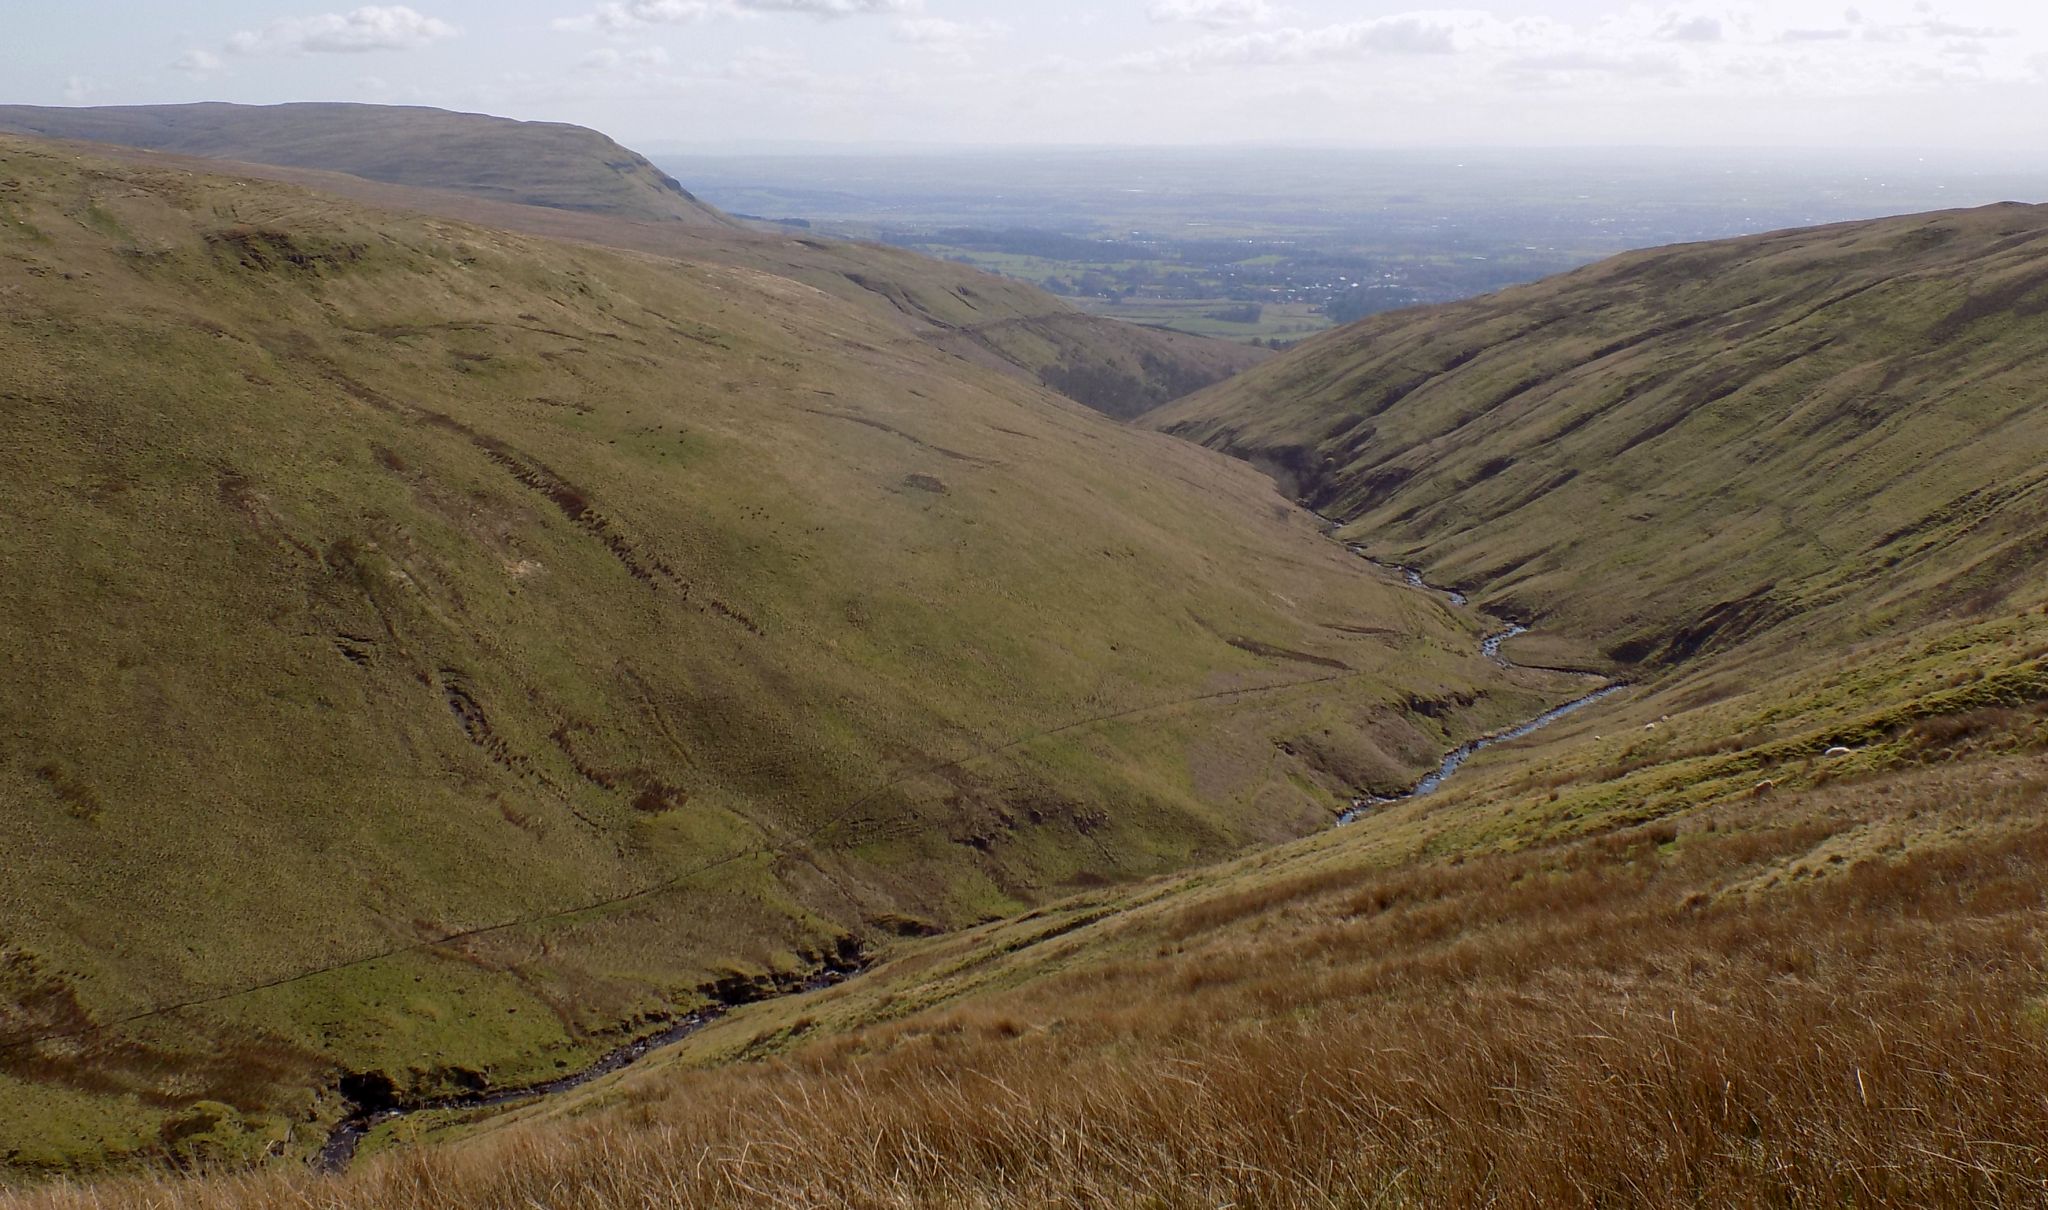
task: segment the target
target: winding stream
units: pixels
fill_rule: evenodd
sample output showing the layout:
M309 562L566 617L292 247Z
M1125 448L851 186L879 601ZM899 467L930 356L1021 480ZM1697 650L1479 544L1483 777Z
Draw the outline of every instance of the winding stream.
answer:
M1427 795L1438 789L1473 755L1489 747L1523 738L1549 726L1628 687L1626 683L1613 683L1582 697L1563 704L1519 725L1466 743L1447 755L1436 770L1405 791L1389 796L1354 799L1352 808L1338 816L1337 825L1349 824L1376 807Z
M558 1095L625 1068L653 1052L672 1045L711 1025L732 1008L762 999L801 994L837 984L859 973L864 965L856 958L827 962L809 974L780 983L771 995L729 998L676 1019L659 1030L619 1046L578 1071L543 1082L501 1089L484 1089L402 1105L388 1080L351 1077L362 1082L352 1089L346 1079L342 1089L355 1105L355 1111L334 1126L312 1163L317 1172L340 1173L353 1161L363 1140L380 1125L423 1113L487 1109ZM1486 748L1526 737L1629 686L1617 681L1503 731L1467 742L1445 756L1437 769L1400 794L1358 799L1336 821L1339 826L1351 823L1374 808L1431 794L1453 776L1472 756ZM1413 587L1444 596L1454 607L1467 608L1469 599L1462 592L1429 584L1420 569L1377 561L1355 545L1345 544L1352 553L1382 569L1401 575ZM1502 653L1502 644L1529 629L1513 621L1482 639L1481 654L1507 667L1517 666ZM1321 518L1333 533L1337 523Z
M1348 825L1377 807L1428 795L1437 790L1473 756L1487 748L1527 737L1628 687L1628 682L1612 682L1586 695L1560 705L1513 727L1469 741L1446 755L1438 768L1404 791L1393 795L1355 798L1350 809L1337 816L1337 826ZM1429 584L1421 571L1411 566L1391 564L1373 558L1357 545L1346 543L1347 550L1377 567L1403 576L1411 586L1442 595L1455 607L1464 608L1469 604L1467 596L1458 590ZM1509 620L1504 628L1482 638L1481 654L1505 667L1519 667L1502 652L1503 643L1529 630L1528 626ZM1333 534L1337 521L1316 513Z

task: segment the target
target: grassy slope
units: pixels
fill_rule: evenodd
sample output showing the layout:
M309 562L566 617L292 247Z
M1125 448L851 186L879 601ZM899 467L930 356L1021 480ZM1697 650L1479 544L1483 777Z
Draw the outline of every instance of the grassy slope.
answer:
M696 199L648 161L597 132L568 124L528 122L427 108L325 103L260 106L207 104L76 108L0 106L0 131L56 139L89 140L190 155L337 171L387 183L443 188L498 201L672 222L713 229L736 227L733 220Z
M2048 607L1947 623L1754 681L1745 691L1691 704L1676 685L1627 700L1540 743L1493 751L1439 797L1390 807L1350 827L1203 870L1081 896L955 935L902 945L875 971L833 990L741 1010L645 1067L485 1126L409 1121L397 1134L447 1141L376 1157L342 1180L313 1180L288 1169L203 1182L153 1179L25 1195L7 1210L448 1207L606 1209L647 1204L906 1207L1092 1204L1112 1207L1548 1205L2036 1205L2048 1174L2043 942L2048 903ZM1820 756L1837 739L1858 745L1851 758Z
M0 570L10 689L0 707L0 792L9 869L0 894L0 1035L62 1033L328 966L334 971L50 1045L0 1047L0 1140L19 1164L282 1138L285 1116L336 1112L309 1092L349 1067L443 1088L468 1069L515 1081L589 1054L614 1022L691 998L707 978L791 968L837 935L985 919L1097 881L1137 876L1316 828L1356 788L1401 785L1451 741L1569 693L1571 681L1502 672L1474 654L1472 621L1362 569L1239 463L1105 418L911 339L889 313L759 269L567 244L361 208L287 187L108 160L0 140L0 470L9 486ZM538 916L547 919L442 945L448 934Z
M2048 799L2048 602L2026 582L1958 609L1921 608L1875 637L1848 643L1821 610L1725 649L1707 648L1645 685L1532 740L1487 751L1439 795L1386 808L1347 828L1191 872L1085 893L945 937L894 944L877 970L839 989L744 1009L643 1069L505 1120L409 1122L398 1133L465 1140L379 1157L338 1183L280 1171L202 1183L155 1180L25 1196L35 1210L109 1206L632 1206L653 1195L706 1205L1449 1205L2034 1204L2048 1175L2039 1087L2048 1071L2041 1021ZM1955 560L1981 539L1964 529L1927 556ZM1582 605L1584 632L1597 643L1601 613Z
M2037 577L2048 546L2048 413L2037 405L2047 385L2048 209L2001 206L1630 254L1567 276L1456 305L1381 316L1319 339L1237 380L1154 413L1149 423L1264 463L1376 553L1423 563L1438 578L1592 640L1612 659L1670 662L1796 618L1815 636L1865 635L1949 609L1990 609Z
M385 207L434 214L498 228L755 268L798 279L838 297L855 300L938 348L1051 387L1115 417L1131 417L1260 362L1267 354L1237 343L1151 329L1086 315L1032 286L894 249L751 231L683 194L650 167L614 172L611 163L646 163L594 131L429 110L368 106L170 106L79 110L0 107L0 130L15 128L61 137L247 160L245 171ZM167 160L110 149L98 152L166 168Z

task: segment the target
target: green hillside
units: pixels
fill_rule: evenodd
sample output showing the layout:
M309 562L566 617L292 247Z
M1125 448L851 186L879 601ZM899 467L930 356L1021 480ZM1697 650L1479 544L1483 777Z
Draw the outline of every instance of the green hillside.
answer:
M697 199L645 159L595 131L562 123L522 122L486 115L426 108L334 103L303 103L269 106L203 104L72 108L0 105L0 132L117 144L173 153L342 172L381 182L447 189L497 201L725 228L738 224Z
M2043 211L2008 206L1641 253L1518 291L1345 328L1149 418L1247 461L1112 421L1031 383L1032 301L904 255L462 200L319 174L361 201L198 173L183 161L0 141L0 469L10 486L0 568L12 692L0 709L0 1129L12 1210L705 1206L2034 1205L2048 1176L2043 948L2048 850L2048 574L2041 569ZM858 941L874 965L844 984L741 1007L633 1069L509 1109L440 1108L377 1125L346 1175L306 1171L350 1073L433 1094L571 1069L662 1012L775 986ZM1335 518L1349 540L1546 626L1508 644L1523 665L1630 666L1634 684L1534 736L1487 748L1431 796L1378 802L1331 830L1352 795L1398 790L1454 743L1586 692L1588 679L1481 659L1482 616L1370 570L1273 491L1270 476ZM158 1168L79 1186L41 1180L113 1156Z
M531 1079L604 1050L633 1020L703 1002L705 984L797 971L827 949L1011 914L1079 887L1145 875L1322 828L1353 794L1405 785L1456 741L1581 691L1577 679L1506 671L1476 654L1477 620L1369 570L1240 463L1105 418L906 331L896 307L757 267L568 243L375 209L279 185L0 139L1 614L10 685L0 708L0 1139L18 1171L106 1156L304 1152L344 1072L376 1072L417 1091Z
M1626 255L1570 275L1461 304L1380 316L1318 339L1244 377L1151 414L1147 423L1258 462L1378 555L1417 563L1488 601L1579 635L1615 661L1669 664L1787 624L1814 640L1873 634L1947 613L1991 611L2040 580L2048 545L2048 270L2048 208L2012 206L1859 223Z
M1683 1205L2032 1206L2048 1174L2042 935L2048 892L2048 601L2031 598L1845 649L1805 648L1773 663L1713 652L1528 741L1490 749L1434 796L1381 805L1350 825L1197 869L1093 889L943 936L892 941L871 970L837 986L741 1008L636 1067L573 1091L491 1111L436 1110L380 1125L344 1176L315 1175L291 1161L199 1178L162 1172L0 1196L6 1210L228 1210L285 1205L327 1210L647 1206L651 1197L693 1206L1204 1206Z
M1376 550L1448 568L1477 593L1566 626L1510 644L1525 661L1636 659L1638 683L1534 737L1487 749L1433 795L1375 804L1350 825L1183 872L1090 889L943 936L899 940L848 983L740 1009L632 1070L504 1112L432 1111L380 1126L346 1176L318 1178L286 1165L231 1180L142 1179L23 1195L8 1210L188 1207L638 1206L657 1195L683 1205L1263 1207L2034 1205L2048 1177L2043 944L2048 892L2048 592L2024 553L2044 530L2024 524L2041 467L2027 262L2034 212L1996 209L1645 254L1503 297L1343 331L1163 416L1275 471ZM1783 569L1784 607L1646 653L1626 646L1759 570ZM1526 461L1572 453L1579 474L1511 510L1486 494ZM1482 542L1552 551L1540 575L1460 573L1459 554ZM1448 434L1423 455L1340 443L1360 423L1411 435L1427 422ZM1947 259L1900 263L1902 231L1951 247ZM1779 536L1756 518L1816 525L1825 548ZM1932 515L1918 530L1852 544L1860 529ZM1666 442L1655 485L1619 487ZM1517 464L1472 477L1459 468L1512 448ZM1460 375L1506 372L1519 358L1520 393ZM1858 287L1892 306L1832 312ZM1854 382L1862 421L1831 420ZM1456 400L1516 396L1476 415ZM1754 542L1715 544L1741 518Z
M202 157L240 160L234 171L281 180L385 208L443 216L497 228L764 270L860 303L937 348L1052 388L1114 417L1129 418L1263 361L1264 350L1090 316L1028 284L886 247L751 230L691 197L642 158L590 129L417 108L318 104L252 106L210 105L71 108L0 106L0 130L111 145L100 153L158 167L217 172ZM126 149L142 148L186 158L183 164Z

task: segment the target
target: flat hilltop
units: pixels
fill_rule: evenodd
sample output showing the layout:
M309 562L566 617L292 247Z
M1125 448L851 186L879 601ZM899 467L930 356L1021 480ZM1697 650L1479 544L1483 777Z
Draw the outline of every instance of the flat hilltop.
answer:
M256 106L212 102L183 105L70 108L0 105L0 131L50 138L111 143L178 154L341 172L385 183L439 188L501 202L717 228L736 227L735 221L701 202L644 158L594 130L563 123L533 122L429 108L337 103L302 103Z

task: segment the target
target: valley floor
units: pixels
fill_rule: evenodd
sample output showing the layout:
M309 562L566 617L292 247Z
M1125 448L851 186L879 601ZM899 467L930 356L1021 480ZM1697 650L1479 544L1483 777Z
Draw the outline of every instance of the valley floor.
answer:
M1858 750L1858 768L1787 759L1769 785L1680 804L1652 819L1627 810L1580 817L1576 827L1447 838L1526 788L1534 763L1498 758L1469 790L1368 815L1355 826L1209 870L1119 889L905 948L873 972L838 988L736 1014L660 1064L442 1146L395 1149L339 1180L282 1172L48 1188L5 1202L10 1210L258 1207L1053 1206L2039 1205L2048 1191L2048 1036L2042 1028L2048 865L2048 709L2038 703L1929 714ZM2008 642L2012 625L2040 638L2039 618L2024 615L1948 636L2038 670L2040 653ZM1699 761L1681 745L1650 766L1590 768L1566 794ZM1915 649L1859 667L1907 668ZM1980 671L1953 674L1963 687L1997 682ZM1578 733L1580 749L1615 743Z

